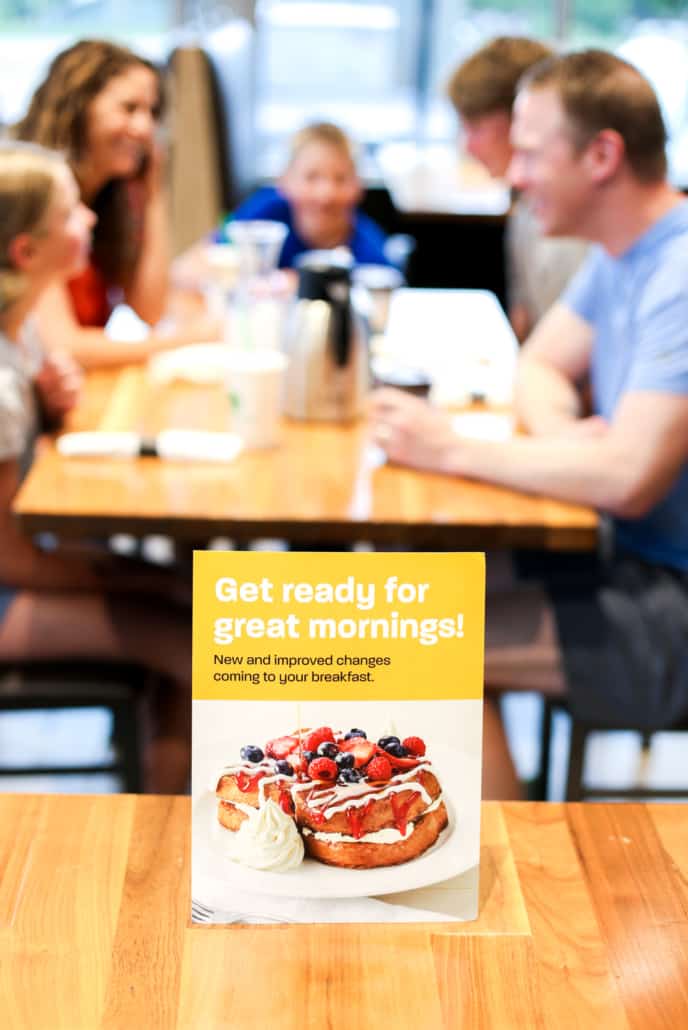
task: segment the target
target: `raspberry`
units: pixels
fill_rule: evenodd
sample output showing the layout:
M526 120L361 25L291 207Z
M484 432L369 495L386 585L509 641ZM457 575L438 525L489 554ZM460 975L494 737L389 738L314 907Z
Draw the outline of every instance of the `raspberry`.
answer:
M412 735L411 737L405 738L402 743L409 753L416 756L424 756L426 751L426 746L424 742L421 738Z
M302 751L317 751L319 745L324 742L334 742L334 735L332 729L328 727L320 727L309 732L302 740Z
M308 774L311 779L332 782L336 780L338 773L338 768L335 762L331 758L322 757L312 760L308 766Z
M384 781L390 779L392 772L392 768L388 759L382 755L378 755L369 762L365 770L366 775L369 780L375 780Z

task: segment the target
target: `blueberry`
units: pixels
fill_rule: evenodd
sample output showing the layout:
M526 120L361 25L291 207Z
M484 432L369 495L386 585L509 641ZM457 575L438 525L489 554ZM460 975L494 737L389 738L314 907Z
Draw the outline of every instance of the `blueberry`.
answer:
M275 769L277 773L288 776L293 776L294 772L293 768L289 762L285 760L280 760L275 763Z
M339 749L335 743L330 741L328 741L320 744L317 749L317 756L323 757L334 758L339 753Z
M318 755L317 751L309 750L303 752L303 757L307 763L309 763L319 756Z
M378 742L379 746L386 750L389 750L389 745L394 744L400 745L400 739L398 736L390 735L379 738Z
M358 783L361 779L361 774L358 770L351 768L345 768L340 773L338 778L340 782L353 784Z
M384 749L393 756L399 758L408 756L409 753L407 749L397 742L392 742L387 744Z
M344 739L350 739L355 737L359 737L367 739L367 735L365 731L356 728L352 728L347 734L346 732Z
M247 745L241 748L240 753L241 758L250 763L260 763L264 758L264 752L258 747L254 745Z
M340 752L335 757L335 762L340 770L349 769L353 769L355 760L353 754L346 752Z

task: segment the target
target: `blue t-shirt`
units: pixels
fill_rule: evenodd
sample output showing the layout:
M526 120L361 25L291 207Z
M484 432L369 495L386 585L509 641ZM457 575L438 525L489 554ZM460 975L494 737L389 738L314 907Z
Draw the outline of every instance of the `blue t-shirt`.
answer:
M591 380L594 411L610 422L623 395L638 390L688 395L688 200L671 209L617 258L596 246L562 297L563 303L595 329L591 365ZM644 517L631 520L615 519L618 545L650 562L688 570L688 463L666 496Z
M289 230L281 251L279 262L280 269L293 267L297 258L302 254L312 249L295 230L291 206L285 197L274 187L263 187L246 199L236 210L233 217L240 220L264 219L281 222L287 226ZM355 264L392 264L384 255L385 235L376 223L363 213L355 212L353 216L351 236L346 244L352 252Z

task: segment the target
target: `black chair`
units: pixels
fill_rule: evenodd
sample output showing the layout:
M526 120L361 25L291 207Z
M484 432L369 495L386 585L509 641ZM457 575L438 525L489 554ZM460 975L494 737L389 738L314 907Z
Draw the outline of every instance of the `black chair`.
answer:
M72 660L53 662L24 661L0 663L0 711L49 710L72 708L107 708L112 714L112 760L86 766L77 762L71 765L6 765L0 753L0 777L37 774L65 775L74 774L114 773L120 777L124 792L135 793L143 790L143 741L144 707L154 679L150 672L139 666L126 663L107 663Z
M554 711L565 711L571 720L570 740L567 766L565 800L570 801L613 797L625 800L640 800L652 798L688 798L688 781L684 785L647 787L637 784L624 788L587 786L583 777L587 742L591 733L608 733L633 731L641 734L641 751L640 768L647 764L654 732L688 733L688 717L679 723L660 731L649 732L627 725L615 727L585 722L574 717L564 701L544 699L541 732L540 768L533 792L539 800L547 800L549 792L552 727Z

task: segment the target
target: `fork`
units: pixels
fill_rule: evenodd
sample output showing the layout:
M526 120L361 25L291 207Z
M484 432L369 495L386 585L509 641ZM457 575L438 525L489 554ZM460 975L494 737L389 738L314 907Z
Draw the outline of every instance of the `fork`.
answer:
M198 923L208 923L213 921L214 910L206 906L200 902L192 899L191 908L192 921Z
M213 909L196 900L192 899L191 907L192 921L196 923L214 923L224 925L239 923L255 924L292 922L293 920L263 916L252 916L238 912L224 912Z

